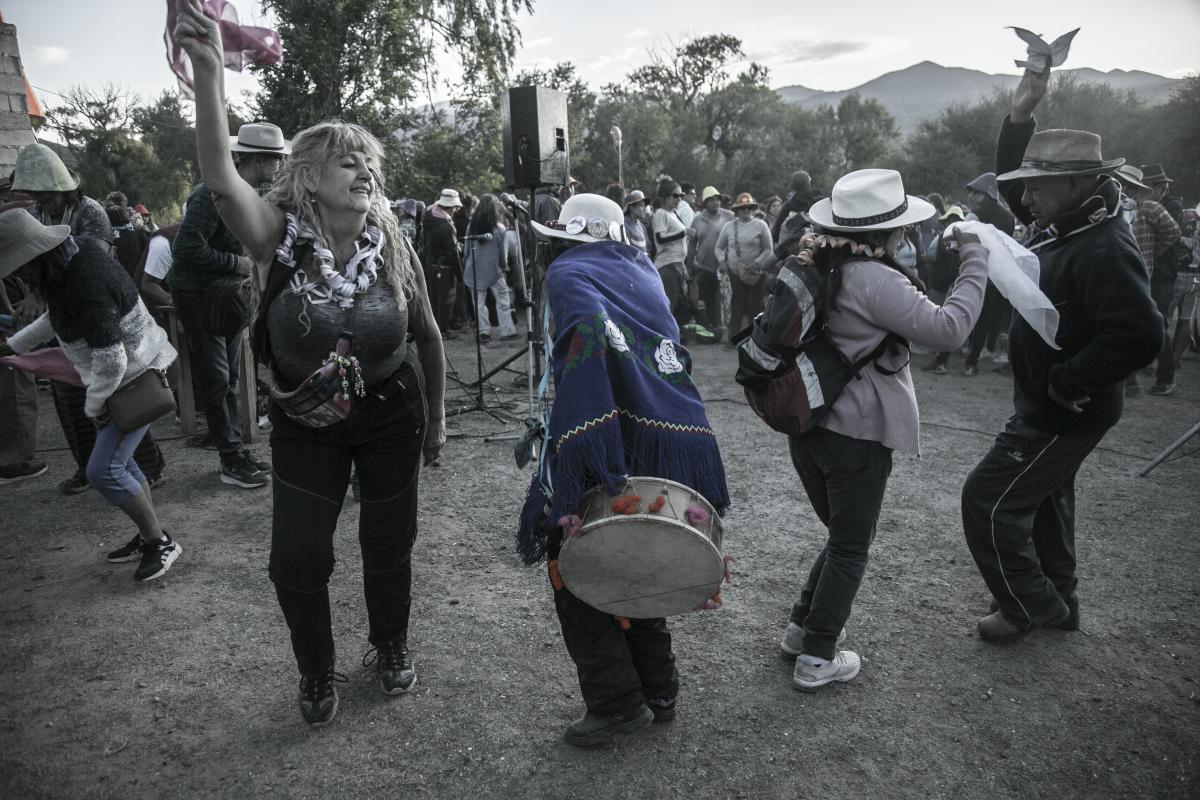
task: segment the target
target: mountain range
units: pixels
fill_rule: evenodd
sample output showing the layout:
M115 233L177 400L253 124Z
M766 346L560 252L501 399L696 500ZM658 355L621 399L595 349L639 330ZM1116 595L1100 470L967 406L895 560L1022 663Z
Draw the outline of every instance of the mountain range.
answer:
M908 133L915 129L921 120L932 117L951 104L970 104L990 96L995 88L1014 89L1021 78L1017 75L991 74L971 69L943 66L927 60L906 68L888 73L855 87L841 91L820 91L800 85L786 86L775 90L784 101L809 108L825 105L836 107L845 96L855 92L864 98L874 98L884 105L895 118L902 131ZM1167 102L1179 80L1141 71L1112 70L1106 73L1089 68L1056 71L1084 82L1107 83L1116 91L1132 90L1148 104L1156 105Z

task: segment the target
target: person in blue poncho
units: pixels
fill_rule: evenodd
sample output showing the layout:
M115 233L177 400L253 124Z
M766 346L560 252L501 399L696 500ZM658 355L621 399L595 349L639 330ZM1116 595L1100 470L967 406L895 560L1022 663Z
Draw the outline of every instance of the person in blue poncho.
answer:
M698 391L690 378L690 356L679 343L679 330L656 269L644 252L626 242L622 209L608 198L584 193L567 200L558 218L532 227L552 245L552 259L545 278L545 295L553 323L552 367L557 391L547 427L542 465L531 484L518 531L518 549L527 565L547 560L564 641L576 667L587 714L566 728L566 742L586 747L674 718L679 679L665 618L624 620L587 605L564 586L556 568L563 532L558 521L577 513L585 491L598 485L617 495L629 476L655 476L687 485L705 497L720 514L730 505L719 451Z

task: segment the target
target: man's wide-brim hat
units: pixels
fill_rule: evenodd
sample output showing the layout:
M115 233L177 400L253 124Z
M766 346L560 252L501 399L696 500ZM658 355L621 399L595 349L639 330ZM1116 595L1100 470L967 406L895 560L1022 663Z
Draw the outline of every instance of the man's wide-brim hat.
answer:
M36 257L57 247L70 235L70 226L66 225L44 226L24 209L13 209L0 214L0 279L6 278Z
M735 202L729 207L733 209L747 208L756 209L760 206L749 193L743 192L736 197Z
M1143 181L1148 184L1167 183L1173 183L1174 181L1166 175L1164 168L1162 164L1151 164L1140 167L1143 173Z
M1093 132L1064 129L1051 129L1034 133L1027 147L1020 168L997 176L998 182L1039 177L1087 176L1110 172L1125 163L1125 158L1103 159L1101 152L1101 137Z
M639 202L644 203L646 200L645 194L640 190L635 189L628 194L624 199L623 204L625 209Z
M613 201L601 195L582 193L573 196L564 202L557 220L551 220L544 224L533 221L532 226L538 236L583 242L612 241L626 242L623 210Z
M458 208L463 205L458 191L453 189L443 189L435 204L445 208Z
M849 232L892 229L922 221L936 214L934 206L922 199L905 193L900 172L888 169L863 169L843 175L835 184L830 197L818 201L812 205L806 215L809 221L825 230L837 232Z
M73 191L79 187L79 178L67 168L59 156L45 144L35 143L22 148L18 154L11 189L15 191L36 192L62 192Z
M1140 169L1129 164L1124 164L1115 171L1115 175L1119 178L1121 182L1146 190L1151 188L1143 182L1143 171Z
M230 151L237 153L256 153L281 156L291 153L291 143L284 138L282 131L278 126L268 123L247 123L240 127L237 136L230 136Z

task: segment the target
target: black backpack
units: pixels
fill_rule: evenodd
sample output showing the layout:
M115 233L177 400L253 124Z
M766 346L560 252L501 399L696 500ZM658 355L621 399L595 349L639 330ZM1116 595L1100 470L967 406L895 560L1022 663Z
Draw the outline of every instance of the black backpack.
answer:
M742 386L751 408L774 430L793 435L806 433L817 425L849 382L859 377L860 371L891 348L908 347L906 339L889 332L871 352L852 363L830 341L827 329L827 315L831 277L837 266L827 269L789 257L781 265L778 276L770 282L764 310L755 319L751 327L737 335L739 366L734 379ZM882 374L895 374L907 366L907 361L898 370L890 371L875 365Z

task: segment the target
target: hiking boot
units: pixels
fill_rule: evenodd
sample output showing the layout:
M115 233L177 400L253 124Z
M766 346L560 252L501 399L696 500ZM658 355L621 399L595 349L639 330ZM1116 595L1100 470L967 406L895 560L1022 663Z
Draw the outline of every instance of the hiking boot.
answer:
M568 744L580 747L589 747L607 742L616 736L632 734L649 726L654 720L654 713L644 704L639 706L634 710L621 715L607 716L594 715L590 711L582 718L570 724L563 735Z
M397 695L409 692L415 685L417 675L408 652L406 641L385 642L372 646L363 657L362 663L365 668L374 664L379 677L380 688L385 695Z
M975 377L978 373L978 368L974 365L970 365L965 367L963 371L963 375L967 377Z
M1176 384L1172 382L1170 383L1165 383L1160 381L1154 383L1148 390L1148 394L1156 396L1167 396L1173 393L1176 388Z
M7 466L0 466L0 484L11 483L39 476L45 473L48 469L46 463L38 461L27 461Z
M242 460L251 467L260 473L270 475L272 471L272 467L270 463L256 458L253 451L249 449L242 449L241 454Z
M134 535L130 541L121 547L109 552L106 557L108 562L115 563L122 563L127 562L141 558L145 543L139 534Z
M145 582L161 577L169 570L182 551L182 547L163 531L165 539L147 542L143 546L140 563L134 574L134 581Z
M265 487L270 482L270 476L259 471L244 459L239 451L228 458L223 458L219 471L220 479L225 484L249 489Z
M300 681L298 705L304 722L315 728L327 725L334 720L338 707L338 695L333 682L347 683L349 678L331 669L322 675L311 678L302 676Z
M780 643L781 652L790 656L797 656L801 655L804 632L803 627L793 622L789 622L783 638ZM846 631L843 626L836 639L835 646L840 648L846 639Z
M645 703L652 713L654 723L665 723L674 719L676 711L676 698L660 698L658 699L646 699Z
M977 630L980 637L986 641L996 643L1013 642L1022 638L1033 630L1033 626L1014 623L1005 616L1002 611L998 610L977 621Z
M848 682L860 673L861 663L859 656L854 652L846 650L837 650L833 659L818 665L809 663L810 656L804 655L797 658L793 679L794 686L802 691L812 691L831 682Z
M1080 630L1080 619L1079 602L1077 597L1064 597L1063 599L1068 609L1068 614L1066 618L1063 622L1047 626L1057 629L1072 632ZM989 603L989 612L995 613L999 611L999 603L993 596Z
M57 487L60 492L67 495L72 495L81 493L91 488L90 484L82 471L77 471L74 475L58 483Z

